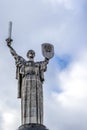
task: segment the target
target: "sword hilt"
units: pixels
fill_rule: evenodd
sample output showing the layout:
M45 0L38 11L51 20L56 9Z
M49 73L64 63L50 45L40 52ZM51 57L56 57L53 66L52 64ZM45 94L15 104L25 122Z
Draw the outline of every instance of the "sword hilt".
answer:
M11 39L12 29L12 22L10 20L9 24L8 37L6 40L8 46L10 46L12 41L14 40Z

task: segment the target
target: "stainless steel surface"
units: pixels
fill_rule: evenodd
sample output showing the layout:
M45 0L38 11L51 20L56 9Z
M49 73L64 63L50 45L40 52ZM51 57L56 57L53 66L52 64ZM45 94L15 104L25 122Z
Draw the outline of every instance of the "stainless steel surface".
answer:
M54 50L53 45L49 44L44 44L42 48L43 48L43 54L45 58L43 61L37 62L34 61L35 52L33 50L28 51L27 56L30 59L27 61L22 57L18 55L11 45L12 44L8 44L8 39L7 41L7 45L9 48L11 53L15 60L16 68L16 78L18 81L18 98L22 99L21 100L21 119L22 125L25 124L30 124L28 123L35 124L43 124L43 85L44 77L44 73L47 69L47 64L49 63L49 59L53 57L54 53ZM9 36L11 39L11 33L12 23L10 23Z

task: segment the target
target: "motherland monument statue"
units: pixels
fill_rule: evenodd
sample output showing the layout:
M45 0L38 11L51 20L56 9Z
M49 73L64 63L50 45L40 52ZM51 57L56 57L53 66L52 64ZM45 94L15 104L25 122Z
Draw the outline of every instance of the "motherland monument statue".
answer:
M47 64L48 64L50 59L54 56L54 48L52 44L46 43L42 44L42 53L44 57L44 59L43 61L35 62L34 60L35 54L34 50L30 50L27 52L27 56L28 60L27 62L22 56L18 55L14 49L13 49L12 45L12 41L13 41L11 37L12 27L12 22L10 22L9 25L9 35L7 39L6 38L7 45L10 50L11 53L15 60L16 68L16 78L18 81L18 95L17 97L21 99L21 126L17 129L20 130L46 130L46 128L43 124L43 87L44 77L44 73L47 69Z

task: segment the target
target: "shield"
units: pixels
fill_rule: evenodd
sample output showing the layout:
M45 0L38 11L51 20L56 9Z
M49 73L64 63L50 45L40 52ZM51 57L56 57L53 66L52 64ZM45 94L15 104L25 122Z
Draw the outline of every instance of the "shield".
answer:
M54 55L54 46L52 44L48 43L43 43L42 46L42 53L45 58L51 59Z

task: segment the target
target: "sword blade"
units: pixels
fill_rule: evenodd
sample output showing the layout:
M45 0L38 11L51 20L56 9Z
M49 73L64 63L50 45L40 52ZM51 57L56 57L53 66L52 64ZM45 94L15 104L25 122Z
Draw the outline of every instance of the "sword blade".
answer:
M12 22L10 20L9 25L9 33L8 31L9 34L8 35L11 40L12 28Z

